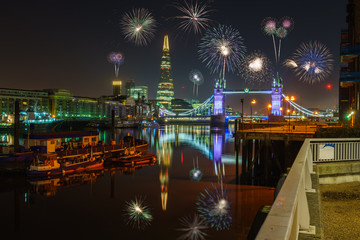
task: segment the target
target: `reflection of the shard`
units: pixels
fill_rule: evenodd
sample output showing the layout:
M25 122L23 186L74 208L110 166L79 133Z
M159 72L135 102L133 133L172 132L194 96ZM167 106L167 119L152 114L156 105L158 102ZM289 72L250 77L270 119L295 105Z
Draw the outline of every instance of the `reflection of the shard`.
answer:
M161 193L161 197L162 209L165 211L167 207L168 191L169 173L169 169L171 166L172 159L173 155L173 147L171 143L169 142L163 142L163 137L162 139L163 134L160 130L159 133L159 140L157 144L157 155L160 168L160 175Z
M177 239L179 240L204 240L207 235L204 231L206 231L208 228L205 224L204 220L200 218L196 213L192 218L191 216L185 217L180 219L183 228L177 229L184 232L186 232Z
M185 143L193 148L198 150L214 162L214 168L215 174L222 182L222 178L225 174L225 163L233 163L235 158L227 157L224 162L222 159L224 142L228 139L229 132L224 135L219 133L214 133L210 134L209 128L205 126L183 126L168 125L157 131L158 137L158 142L156 142L156 148L160 170L161 196L163 210L166 210L166 206L168 193L169 171L171 164L174 146L178 146ZM194 169L189 172L191 180L198 181L201 177L201 173L198 168L194 167Z

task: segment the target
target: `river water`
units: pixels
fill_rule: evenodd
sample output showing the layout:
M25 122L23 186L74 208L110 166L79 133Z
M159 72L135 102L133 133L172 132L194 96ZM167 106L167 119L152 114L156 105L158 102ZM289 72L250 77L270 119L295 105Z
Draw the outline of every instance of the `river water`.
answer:
M272 204L274 188L268 187L235 184L235 171L234 140L231 129L223 133L214 133L206 126L193 126L171 125L158 128L132 129L117 130L115 136L118 141L128 134L147 141L149 145L149 153L157 154L157 162L153 165L134 168L126 168L115 165L106 165L103 169L92 172L84 172L58 178L34 180L21 176L1 176L0 181L0 227L2 239L152 239L156 240L181 239L245 239L260 206ZM100 139L109 142L114 134L108 131L101 131L99 135Z

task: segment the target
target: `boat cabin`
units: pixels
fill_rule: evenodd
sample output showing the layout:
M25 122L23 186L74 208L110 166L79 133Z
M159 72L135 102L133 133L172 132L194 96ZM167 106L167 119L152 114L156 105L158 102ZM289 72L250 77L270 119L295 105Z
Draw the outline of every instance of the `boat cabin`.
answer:
M70 132L64 132L42 133L38 133L30 134L28 138L25 138L24 142L24 146L29 148L33 151L36 151L42 153L55 153L56 150L73 149L83 148L89 146L94 146L99 144L98 132L83 132L74 131Z

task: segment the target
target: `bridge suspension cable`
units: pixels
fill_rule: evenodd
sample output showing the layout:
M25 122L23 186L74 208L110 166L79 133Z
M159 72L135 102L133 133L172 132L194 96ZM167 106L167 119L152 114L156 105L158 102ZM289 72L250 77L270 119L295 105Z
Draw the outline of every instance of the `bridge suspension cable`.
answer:
M192 109L181 113L176 113L166 109L163 105L160 105L159 110L161 114L159 115L172 116L190 116L200 112L203 111L207 110L212 107L211 104L212 104L214 99L214 95L212 95L212 96L205 100L205 101L195 108Z
M315 114L314 112L303 107L293 101L292 102L289 98L289 100L287 100L293 108L297 109L299 111L308 116L317 117L326 117L326 115L320 114ZM285 98L287 96L284 94L281 95Z

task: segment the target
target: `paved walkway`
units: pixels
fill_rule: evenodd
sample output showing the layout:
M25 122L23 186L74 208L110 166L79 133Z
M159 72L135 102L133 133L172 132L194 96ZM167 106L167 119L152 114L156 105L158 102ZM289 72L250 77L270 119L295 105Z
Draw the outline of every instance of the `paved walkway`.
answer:
M324 235L325 239L338 240L351 240L360 239L360 182L356 182L354 183L349 183L326 185L320 185L321 199L322 220L324 231Z

